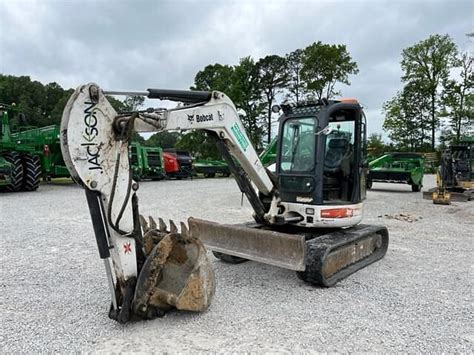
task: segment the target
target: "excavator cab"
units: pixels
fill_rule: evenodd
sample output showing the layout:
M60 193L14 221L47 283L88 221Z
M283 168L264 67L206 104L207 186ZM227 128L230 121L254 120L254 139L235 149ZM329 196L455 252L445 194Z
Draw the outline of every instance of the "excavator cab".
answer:
M299 203L303 202L312 205L358 204L365 198L365 183L366 169L364 165L366 140L366 130L365 117L360 106L357 102L321 101L295 107L283 106L283 114L280 118L279 137L276 170L278 178L279 190L282 201L293 203Z
M361 107L356 101L347 102L323 100L319 102L296 106L280 106L284 114L280 117L275 172L272 177L279 195L278 211L282 217L271 224L264 224L233 226L191 221L190 226L220 260L232 263L237 263L250 259L295 270L301 279L310 283L328 287L360 269L380 259L385 255L388 245L388 233L385 227L358 224L362 216L362 202L366 197L365 184L367 171L365 154L366 148L366 119ZM264 195L260 194L260 198L267 209L272 209ZM339 227L352 227L343 230Z

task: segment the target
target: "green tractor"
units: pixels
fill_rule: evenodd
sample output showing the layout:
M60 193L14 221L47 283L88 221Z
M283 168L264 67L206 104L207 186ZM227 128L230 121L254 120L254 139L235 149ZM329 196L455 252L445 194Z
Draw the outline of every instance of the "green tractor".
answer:
M400 183L410 184L413 192L418 192L421 190L422 186L424 170L424 157L420 154L414 153L395 152L397 153L387 153L369 163L369 172L367 180L367 188L370 189L373 182Z
M163 151L161 147L152 147L144 146L138 142L132 142L130 151L131 153L131 162L133 177L136 181L147 179L156 180L161 180L166 177L163 159Z
M198 159L193 162L193 169L196 174L201 174L205 176L203 177L210 178L215 178L216 174L220 174L225 177L229 177L231 173L230 172L228 165L225 161L221 160L205 159Z
M202 159L198 159L193 162L193 167L196 174L201 174L208 178L214 178L218 173L225 177L229 177L231 173L230 172L228 165L224 160ZM267 145L266 149L260 153L259 157L263 165L268 168L270 165L275 164L276 160L277 150L277 137L274 137L271 142Z
M33 191L37 189L40 183L41 167L40 157L43 152L37 150L34 145L22 144L16 140L12 134L9 115L17 114L22 115L17 108L12 105L0 104L0 114L1 118L0 135L0 189L13 192L20 191Z
M32 147L37 152L40 159L42 175L44 180L51 180L51 178L69 177L70 176L62 157L59 138L60 136L60 129L59 125L49 125L49 126L38 128L32 128L26 129L22 128L18 131L12 134L12 138L19 145Z
M11 185L11 173L13 166L5 157L1 156L0 157L0 188L4 188Z
M263 152L259 155L259 157L263 165L266 167L275 163L276 162L277 150L277 145L278 141L276 135L267 146Z

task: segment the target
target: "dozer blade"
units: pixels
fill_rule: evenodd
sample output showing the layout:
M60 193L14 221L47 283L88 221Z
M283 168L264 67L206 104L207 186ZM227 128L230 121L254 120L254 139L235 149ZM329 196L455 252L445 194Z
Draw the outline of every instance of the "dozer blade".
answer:
M297 271L300 278L310 283L328 287L347 277L362 268L382 258L386 253L389 241L387 228L381 226L361 225L326 233L317 230L310 233L299 228L283 227L272 227L255 224L241 225L227 225L191 218L188 220L191 235L203 241L209 249L225 254L278 266Z
M451 203L451 197L450 193L443 193L433 192L432 195L433 204L448 205L452 204Z
M435 204L447 205L451 204L451 201L456 202L467 202L472 200L472 190L467 190L462 192L449 190L445 191L444 194L439 192L437 188L433 188L429 190L424 192L423 193L423 198L426 199L433 200L434 205Z
M293 270L300 271L305 270L305 235L291 234L257 228L253 228L246 225L230 225L217 223L189 217L188 221L191 235L198 238L211 250L221 253L277 266Z
M205 311L209 306L215 292L215 279L212 265L208 259L206 249L200 240L189 236L186 229L182 227L182 233L177 233L177 227L171 220L170 225L173 232L166 231L166 226L160 218L160 229L143 228L147 231L144 237L146 251L148 255L138 276L132 305L133 313L141 318L152 318L163 315L167 311L174 308L179 310L196 311ZM150 252L150 243L154 245ZM142 218L142 225L147 222ZM152 226L156 228L156 223Z
M427 191L423 191L422 195L423 199L432 200L433 198L433 193L436 189L437 188L432 188L434 189L431 189Z
M460 192L450 191L450 197L451 201L462 202L467 202L472 200L472 191L468 191Z

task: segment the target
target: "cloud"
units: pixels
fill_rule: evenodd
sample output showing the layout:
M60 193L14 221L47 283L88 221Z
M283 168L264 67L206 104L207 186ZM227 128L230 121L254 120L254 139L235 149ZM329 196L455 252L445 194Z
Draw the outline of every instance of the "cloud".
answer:
M140 90L150 87L173 88L189 88L196 72L211 63L236 64L241 57L251 55L256 58L269 54L285 54L319 40L326 43L344 43L359 66L360 74L351 78L352 86L340 86L344 96L356 97L368 107L369 132L380 132L383 119L381 111L383 102L389 99L401 88L399 63L402 49L423 39L434 33L448 33L463 50L472 49L474 44L464 35L472 30L472 16L474 5L469 1L291 1L154 1L148 0L126 1L95 1L89 0L51 1L14 1L0 0L0 72L15 75L28 75L43 82L55 81L65 87L75 87L86 82L95 81L105 88Z

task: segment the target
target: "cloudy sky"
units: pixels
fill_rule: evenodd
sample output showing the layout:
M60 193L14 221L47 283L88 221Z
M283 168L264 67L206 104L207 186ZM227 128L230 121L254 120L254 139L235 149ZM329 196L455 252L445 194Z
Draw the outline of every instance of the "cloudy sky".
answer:
M352 85L341 87L344 96L357 97L365 105L369 123L369 132L381 132L383 117L381 111L382 104L400 89L400 54L403 49L435 33L450 35L461 49L473 51L474 43L465 34L474 30L474 2L466 0L438 1L375 1L279 1L275 0L249 1L208 1L108 0L104 1L76 0L0 0L0 72L4 74L27 75L44 83L55 81L67 89L92 81L109 90L129 89L142 90L151 87L185 89L192 84L195 73L210 63L236 64L240 58L249 55L256 59L269 54L283 55L319 40L325 43L346 44L353 58L358 64L361 73L351 78Z

